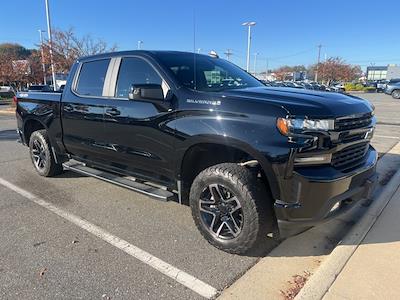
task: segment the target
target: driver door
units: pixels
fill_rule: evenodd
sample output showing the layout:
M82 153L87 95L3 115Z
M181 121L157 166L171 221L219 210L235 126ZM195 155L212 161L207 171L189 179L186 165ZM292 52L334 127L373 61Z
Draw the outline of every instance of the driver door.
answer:
M169 182L173 177L173 160L169 157L173 151L174 144L172 132L173 128L169 127L167 120L173 112L169 109L169 103L165 103L165 109L161 108L150 102L133 100L128 99L129 90L133 84L157 84L162 86L166 96L167 84L148 61L140 57L124 57L120 59L118 74L115 82L113 97L104 100L104 136L108 163L112 167L124 170L131 173L163 183Z

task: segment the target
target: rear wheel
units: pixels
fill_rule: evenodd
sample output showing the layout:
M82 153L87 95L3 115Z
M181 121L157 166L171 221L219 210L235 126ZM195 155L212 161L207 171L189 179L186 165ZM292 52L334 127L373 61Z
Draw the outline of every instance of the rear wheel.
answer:
M273 218L271 207L271 201L265 188L257 179L257 178L248 168L231 163L223 163L211 167L201 172L195 179L192 185L190 196L190 205L195 223L201 233L209 243L218 248L227 252L239 254L245 253L256 245L258 241L266 237L272 228Z
M34 132L33 132L30 138L29 145L31 159L37 172L42 176L49 177L57 175L62 173L63 169L62 165L57 163L54 158L46 130L39 130Z
M394 90L392 93L392 97L396 99L400 99L400 90Z

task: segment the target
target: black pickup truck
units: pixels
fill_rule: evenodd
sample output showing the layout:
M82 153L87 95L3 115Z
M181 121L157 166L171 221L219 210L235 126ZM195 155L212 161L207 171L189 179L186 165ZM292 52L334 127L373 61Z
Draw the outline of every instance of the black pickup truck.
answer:
M348 95L288 88L265 87L261 82L233 64L217 57L183 52L163 51L126 51L81 58L73 65L63 93L26 92L17 94L17 112L18 132L23 143L29 147L31 159L38 173L43 176L54 176L68 169L111 182L164 201L175 200L190 205L194 220L200 232L213 245L230 253L244 253L269 234L292 228L305 228L331 218L343 212L359 199L369 196L376 181L377 153L370 144L376 122L373 106L365 100Z

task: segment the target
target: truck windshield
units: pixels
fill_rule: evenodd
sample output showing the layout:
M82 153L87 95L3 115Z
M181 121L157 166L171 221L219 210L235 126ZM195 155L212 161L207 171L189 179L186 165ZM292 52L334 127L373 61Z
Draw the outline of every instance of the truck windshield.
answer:
M222 59L210 57L205 55L192 54L188 53L163 53L157 56L161 63L170 70L173 75L180 84L188 88L208 92L215 92L233 89L253 87L263 87L264 85L259 81L237 66L229 62Z

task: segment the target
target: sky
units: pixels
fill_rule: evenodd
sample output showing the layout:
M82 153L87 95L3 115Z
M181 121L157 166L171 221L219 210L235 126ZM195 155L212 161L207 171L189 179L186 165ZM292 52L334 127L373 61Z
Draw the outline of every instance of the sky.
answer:
M111 45L116 44L119 50L137 49L138 40L143 41L142 49L152 50L167 50L198 51L205 54L214 49L222 58L228 48L233 52L230 60L242 67L246 66L247 30L241 23L248 21L258 22L252 29L251 63L250 68L252 72L255 62L257 72L278 67L282 65L309 65L317 62L318 50L317 45L321 44L321 60L331 57L341 57L349 63L361 65L363 69L370 65L400 64L400 20L396 12L400 11L400 0L374 1L349 1L342 0L328 1L306 0L279 1L191 0L182 1L178 0L162 1L115 0L111 1L99 0L49 0L52 27L63 30L72 27L80 37L87 34L104 40ZM5 1L1 4L2 11L13 12L9 21L2 22L0 34L0 42L15 42L29 48L35 48L39 42L39 29L46 29L45 0ZM256 61L254 53L258 53Z

